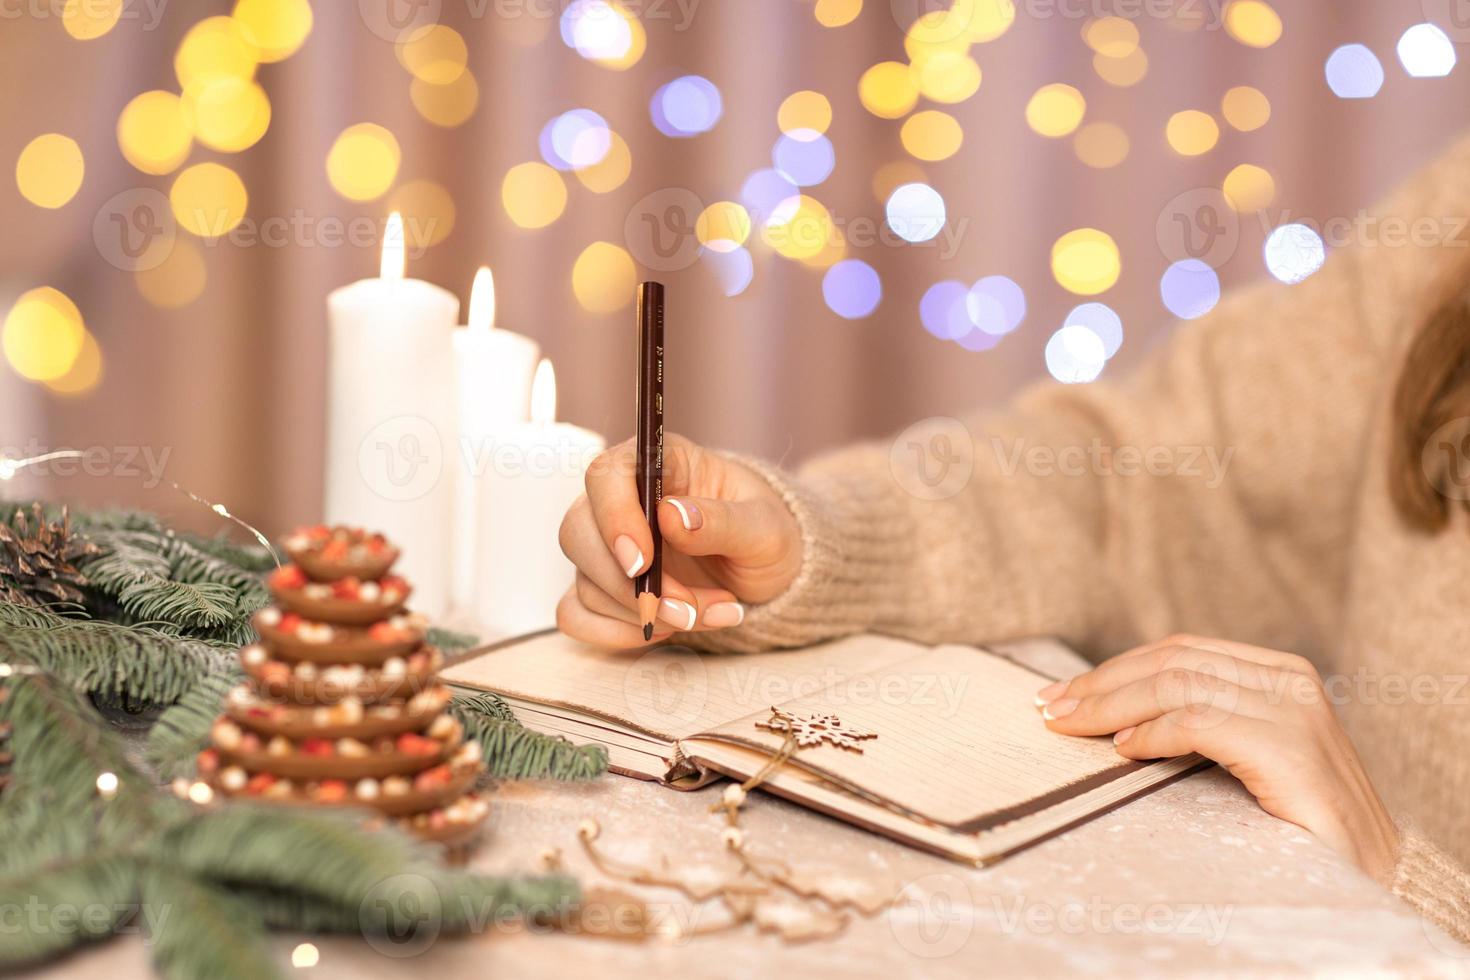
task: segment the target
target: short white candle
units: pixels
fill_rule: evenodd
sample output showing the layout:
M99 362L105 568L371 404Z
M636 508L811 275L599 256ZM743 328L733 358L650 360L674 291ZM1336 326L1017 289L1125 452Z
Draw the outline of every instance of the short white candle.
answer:
M475 616L479 626L493 637L515 636L555 625L556 604L574 581L575 569L560 551L557 538L563 515L583 492L586 469L607 444L599 434L556 420L556 381L549 361L542 360L536 371L529 423L503 429L476 454L478 509Z
M334 291L328 298L330 328L324 520L383 532L402 549L401 570L415 588L414 607L434 618L448 611L451 554L454 460L458 443L454 391L453 336L460 310L457 296L428 282L405 278L406 257L401 216L392 215L385 234L380 278L362 280Z
M496 325L496 292L491 270L482 266L474 279L469 306L468 325L453 332L458 422L460 438L455 461L456 503L451 597L458 610L472 606L475 595L478 489L475 484L475 453L505 426L523 424L528 420L532 381L540 356L539 345L531 339Z

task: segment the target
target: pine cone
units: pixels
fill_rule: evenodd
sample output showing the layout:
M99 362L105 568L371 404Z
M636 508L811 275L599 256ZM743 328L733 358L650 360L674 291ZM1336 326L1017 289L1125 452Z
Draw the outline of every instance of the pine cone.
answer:
M66 510L62 509L60 521L48 522L41 504L35 503L28 516L24 509L17 508L8 522L0 521L0 601L42 607L57 603L81 603L85 597L81 588L89 583L77 566L85 559L99 554L101 549L81 535L73 533Z

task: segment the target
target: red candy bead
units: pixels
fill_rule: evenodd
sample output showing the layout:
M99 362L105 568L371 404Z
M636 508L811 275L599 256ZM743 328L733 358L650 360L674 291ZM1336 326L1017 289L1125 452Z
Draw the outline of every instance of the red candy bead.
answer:
M360 582L356 577L350 576L331 583L332 593L335 598L356 601L359 597Z
M255 773L249 780L246 786L246 793L253 795L258 795L263 793L273 785L276 781L276 777L269 773Z
M430 755L437 754L441 747L436 740L413 733L404 733L398 736L396 744L399 752L409 755Z
M284 613L277 625L277 630L286 634L294 634L300 626L303 621L301 617L294 613Z
M279 590L294 590L302 588L307 582L306 576L298 566L293 564L282 566L270 575L268 581L271 588Z
M326 739L317 737L310 737L303 740L300 744L301 754L319 757L328 757L334 755L334 748L332 742Z
M326 802L339 802L345 800L348 795L348 785L342 780L324 780L319 785L316 796L319 801Z

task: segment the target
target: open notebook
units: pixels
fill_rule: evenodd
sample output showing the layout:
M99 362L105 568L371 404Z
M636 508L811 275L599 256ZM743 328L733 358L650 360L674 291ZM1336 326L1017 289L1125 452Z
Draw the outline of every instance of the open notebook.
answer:
M503 697L523 723L534 729L606 745L613 771L691 789L724 775L743 780L758 772L782 742L782 735L756 727L777 707L796 715L836 714L846 726L876 733L857 753L826 744L803 749L764 782L765 789L835 817L964 862L988 864L1207 764L1197 756L1143 763L1121 759L1107 738L1072 738L1046 730L1033 705L1034 693L1050 679L1008 658L1005 648L925 647L877 635L862 635L800 650L739 657L693 653L685 648L667 647L632 653L597 650L553 632L496 645L443 671L443 681L463 690L491 691Z

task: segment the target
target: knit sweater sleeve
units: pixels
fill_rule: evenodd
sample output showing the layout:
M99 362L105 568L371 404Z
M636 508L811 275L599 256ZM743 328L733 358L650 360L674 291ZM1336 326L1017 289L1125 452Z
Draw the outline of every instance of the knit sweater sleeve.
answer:
M1461 944L1470 945L1470 874L1411 825L1400 825L1401 850L1390 887L1393 893L1405 901L1423 916Z
M740 652L804 644L869 629L929 642L979 642L1042 633L1057 635L1093 655L1182 629L1313 653L1330 641L1343 592L1354 507L1364 469L1387 461L1363 458L1368 426L1389 396L1404 336L1467 278L1470 250L1451 242L1410 244L1367 233L1331 253L1322 269L1296 286L1267 282L1234 294L1203 319L1175 325L1168 340L1124 380L1032 388L1005 411L958 420L930 419L897 438L836 452L792 474L752 461L785 499L801 526L805 559L798 578L784 595L750 610L741 628L683 638L705 648ZM1465 140L1364 219L1377 229L1425 215L1464 213L1470 197L1470 140Z

